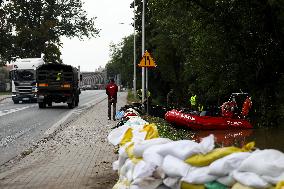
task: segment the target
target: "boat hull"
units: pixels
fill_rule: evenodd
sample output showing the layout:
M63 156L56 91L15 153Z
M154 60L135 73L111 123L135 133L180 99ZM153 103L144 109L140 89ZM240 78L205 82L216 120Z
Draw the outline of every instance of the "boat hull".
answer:
M202 116L197 115L185 114L176 110L170 110L172 111L168 111L165 115L165 119L169 122L179 126L185 126L195 130L213 130L232 129L252 129L253 127L247 120L241 119L237 119L222 117Z

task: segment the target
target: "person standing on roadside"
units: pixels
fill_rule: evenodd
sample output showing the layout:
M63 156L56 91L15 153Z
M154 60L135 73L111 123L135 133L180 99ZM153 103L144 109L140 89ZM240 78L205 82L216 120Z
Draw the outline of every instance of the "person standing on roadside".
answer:
M115 120L116 108L117 98L118 86L115 84L114 79L110 79L110 81L108 85L106 87L106 93L108 96L108 119L111 120L111 105L113 105L113 120Z

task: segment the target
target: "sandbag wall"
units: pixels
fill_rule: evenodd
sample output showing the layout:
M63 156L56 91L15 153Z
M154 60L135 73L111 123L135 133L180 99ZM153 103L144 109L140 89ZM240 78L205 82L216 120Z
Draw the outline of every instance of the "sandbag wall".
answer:
M273 149L260 150L255 148L253 142L249 143L241 148L230 146L232 147L215 148L214 137L213 135L203 138L200 144L194 141L188 140L173 141L167 138L160 138L156 125L147 122L140 117L133 114L129 114L129 120L119 127L112 130L108 136L108 141L114 145L119 145L119 155L118 160L113 163L113 169L119 172L119 180L112 189L206 189L204 188L213 189L231 188L235 189L256 188L284 188L284 153Z

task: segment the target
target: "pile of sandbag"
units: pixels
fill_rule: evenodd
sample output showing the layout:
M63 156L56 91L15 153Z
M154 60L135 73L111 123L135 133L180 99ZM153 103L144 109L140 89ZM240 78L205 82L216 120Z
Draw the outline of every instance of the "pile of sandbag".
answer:
M119 179L113 189L191 189L198 188L203 189L207 188L211 189L234 188L232 189L261 188L284 188L284 154L279 151L271 149L265 150L254 149L254 143L252 142L240 148L232 146L231 147L215 148L214 137L213 135L203 138L200 143L194 141L188 140L173 141L166 138L160 138L156 125L147 122L138 116L130 116L130 118L121 126L111 131L108 136L108 141L114 145L119 145L119 159L113 163L113 169L118 171Z

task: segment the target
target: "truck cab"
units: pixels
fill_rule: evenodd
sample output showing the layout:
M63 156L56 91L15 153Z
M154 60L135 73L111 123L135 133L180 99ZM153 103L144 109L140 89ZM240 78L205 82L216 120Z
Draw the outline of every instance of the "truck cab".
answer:
M39 58L26 58L24 59L18 59L14 62L12 64L12 69L10 72L10 77L12 85L12 99L15 104L19 103L20 101L25 102L37 102L36 85L36 71L37 67L44 64L44 63L43 59Z

